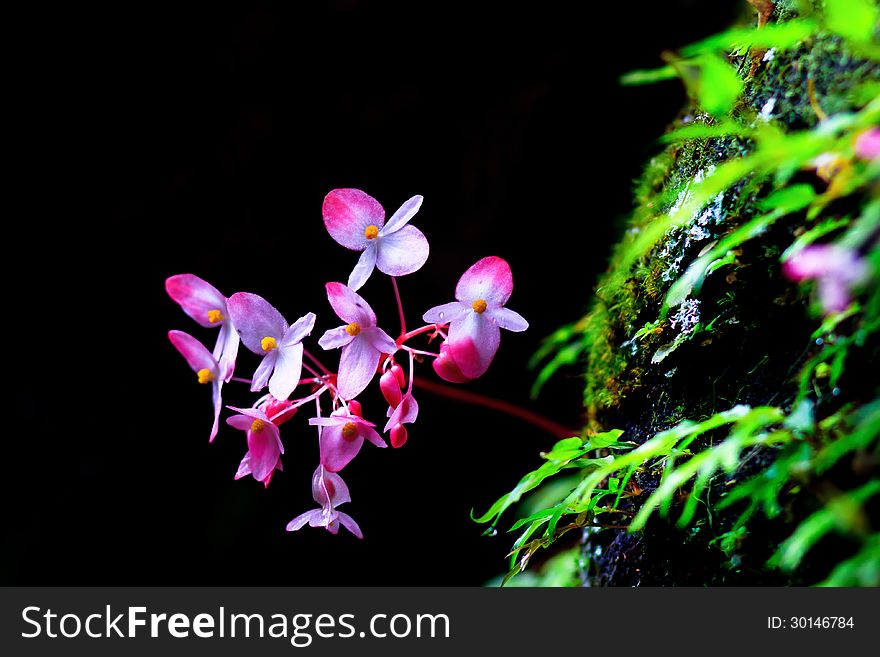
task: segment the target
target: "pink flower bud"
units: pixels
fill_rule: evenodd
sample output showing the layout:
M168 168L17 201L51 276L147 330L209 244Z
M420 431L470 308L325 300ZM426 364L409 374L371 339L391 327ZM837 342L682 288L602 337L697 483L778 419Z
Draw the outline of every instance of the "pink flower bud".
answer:
M449 353L449 347L445 341L440 348L440 356L434 360L433 367L438 376L444 380L453 383L466 383L472 380L464 375Z
M403 424L397 424L391 429L390 436L391 444L393 448L400 448L405 444L408 438L408 432L406 428Z
M363 413L362 406L360 402L356 400L350 400L348 403L349 411L350 409L351 414L363 418Z
M392 369L381 375L380 380L380 388L385 399L392 408L397 408L401 400L402 396L399 381Z
M268 418L277 426L278 426L291 419L296 415L298 408L294 407L292 402L287 400L280 400L272 399L265 407L265 412Z
M395 376L401 389L406 387L407 383L405 375L403 369L399 364L395 363L390 369L390 370Z

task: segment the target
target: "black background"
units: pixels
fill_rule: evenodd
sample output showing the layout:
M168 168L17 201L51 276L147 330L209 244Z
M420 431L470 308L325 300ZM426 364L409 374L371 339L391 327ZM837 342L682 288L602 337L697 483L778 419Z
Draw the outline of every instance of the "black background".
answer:
M324 297L324 282L346 279L358 256L333 243L320 221L323 196L334 187L359 187L379 200L389 214L414 193L426 198L414 221L432 245L425 268L399 282L411 325L427 308L450 300L460 273L485 254L503 256L514 269L515 289L509 305L531 321L528 333L506 333L491 371L469 388L520 404L578 428L582 383L574 369L555 379L536 403L527 399L533 376L524 365L544 335L581 315L630 204L632 180L685 99L677 83L625 90L615 82L623 71L660 65L659 54L724 27L745 3L674 0L637 3L440 3L339 0L278 6L160 10L153 5L30 16L19 23L8 101L17 112L9 131L25 145L8 180L26 198L7 218L5 230L7 381L15 400L4 433L4 486L0 581L19 584L476 585L503 571L509 536L487 537L468 519L471 507L481 512L534 466L553 438L512 418L421 394L421 414L404 449L380 451L368 445L343 473L354 501L343 508L362 525L365 541L308 528L289 535L283 526L313 505L308 485L318 457L315 434L300 416L284 427L285 469L266 490L251 478L232 481L245 447L243 434L223 425L218 439L209 446L210 398L164 336L169 329L187 330L211 345L215 334L192 323L164 293L163 280L173 273L195 272L229 295L238 290L260 293L292 321L309 310L319 315L311 346L323 331L339 324ZM376 273L362 291L390 332L397 330L390 282ZM363 397L367 416L380 421L385 406L375 392ZM254 399L241 384L232 384L225 401L245 405ZM258 360L245 352L237 374L246 376Z

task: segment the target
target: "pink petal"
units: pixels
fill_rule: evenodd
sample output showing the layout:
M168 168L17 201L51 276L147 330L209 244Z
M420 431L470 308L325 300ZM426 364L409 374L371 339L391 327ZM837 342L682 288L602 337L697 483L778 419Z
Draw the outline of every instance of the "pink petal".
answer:
M359 424L358 429L359 433L363 436L363 438L380 448L386 448L387 445L380 435L372 428L363 424Z
M290 521L286 527L286 531L296 531L308 524L312 525L312 521L317 518L321 518L322 514L322 509L313 509L302 514Z
M346 331L346 327L342 326L334 329L327 330L317 343L325 350L329 350L342 347L354 340L354 336L352 336Z
M448 344L450 354L460 369L463 375L472 379L481 376L488 368L498 348L500 341L500 329L491 319L477 313L473 312L466 316L464 320L454 323L450 326Z
M851 302L850 292L848 287L844 283L833 278L824 278L819 280L817 288L819 300L825 313L827 314L844 311L848 308Z
M268 422L270 421L263 410L258 408L242 408L231 406L226 407L236 412L254 419L258 419Z
M386 433L396 425L415 422L419 411L419 407L417 402L410 392L403 397L403 398L388 421L383 431Z
M237 429L247 431L251 428L254 418L244 415L235 415L226 419L227 424Z
M344 437L342 425L325 427L321 433L320 444L320 461L322 466L330 472L336 472L342 469L355 457L362 447L364 440L359 431L355 437L349 440Z
M326 284L327 295L332 308L339 318L348 323L358 323L362 329L376 324L376 316L369 304L358 294L346 286L340 283L333 282Z
M219 365L207 348L203 345L195 338L185 332L176 330L171 330L168 334L169 339L180 354L184 357L188 364L194 372L198 372L203 369L208 369L216 377L220 376Z
M213 423L209 439L209 442L212 442L218 433L219 421L222 405L221 391L223 383L223 377L217 377L212 383L212 398L214 410L214 416Z
M331 426L341 426L350 421L355 421L343 416L334 415L329 417L313 417L308 420L308 424L312 426L320 426L324 427Z
M225 363L226 374L225 381L228 382L233 375L240 341L240 337L230 321L227 321L222 324L213 353L214 358L221 363ZM225 369L221 366L221 370Z
M874 161L880 158L880 128L875 127L860 133L856 139L855 146L855 150L856 156L863 160Z
M283 336L279 344L280 347L287 347L299 343L309 335L313 329L316 319L315 314L310 312L297 320L294 324L289 327Z
M529 325L527 321L520 315L511 309L501 308L488 309L485 313L496 322L496 324L502 328L515 332L521 332L527 330Z
M385 236L398 231L407 224L418 211L423 201L423 197L417 194L405 202L392 216L384 227L380 232L380 236Z
M326 471L323 467L319 465L314 474L312 480L312 488L313 498L317 503L323 507L335 507L351 501L349 490L341 476L335 473Z
M353 290L359 290L369 278L375 268L377 257L377 250L378 240L375 239L368 242L348 280L348 286Z
M507 262L499 257L490 256L480 260L469 268L462 276L456 286L455 298L469 306L477 300L485 300L490 307L498 307L504 305L511 295L513 287L512 272Z
M252 469L250 463L251 457L250 452L246 452L240 464L234 477L235 480L238 480L252 473Z
M250 458L250 467L254 478L260 481L265 481L272 473L278 463L280 456L280 451L278 445L278 429L272 423L266 423L260 432L249 431L247 439Z
M287 400L297 385L301 375L304 346L298 343L277 349L277 357L273 373L268 383L270 394L278 400Z
M185 313L201 325L205 327L218 327L222 322L211 323L208 318L209 311L218 310L225 316L227 312L226 307L226 298L214 287L199 277L192 274L180 274L168 278L165 284L166 290L170 297L181 306Z
M355 521L347 514L343 512L338 512L338 520L343 526L359 539L363 539L363 535L361 530Z
M431 308L423 316L424 322L439 324L446 324L459 319L472 308L460 302L456 301Z
M360 336L367 341L377 350L382 353L389 354L395 353L398 349L396 342L383 329L376 327L369 327L362 330Z
M273 337L279 344L288 328L288 324L281 314L275 308L259 295L248 293L235 293L228 301L227 305L230 317L242 340L247 348L258 355L262 355L266 353L262 348L261 342L264 337Z
M384 226L384 209L376 200L361 190L355 189L337 189L330 192L325 198L322 210L325 226L333 239L342 246L354 250L362 250L368 241L365 235L365 230L368 226L373 225L380 229Z
M381 353L373 347L367 339L360 335L354 340L343 348L341 355L337 383L339 394L346 400L355 398L359 394L367 387L375 374L378 366Z
M389 406L396 409L400 403L403 396L399 382L394 373L389 370L381 375L379 385L383 396Z
M264 356L253 375L250 389L253 392L259 391L267 386L270 376L278 360L279 350L275 349Z
M429 244L422 232L413 226L405 226L396 232L378 238L377 257L376 265L380 271L392 276L401 276L413 273L421 268L427 260L429 253Z

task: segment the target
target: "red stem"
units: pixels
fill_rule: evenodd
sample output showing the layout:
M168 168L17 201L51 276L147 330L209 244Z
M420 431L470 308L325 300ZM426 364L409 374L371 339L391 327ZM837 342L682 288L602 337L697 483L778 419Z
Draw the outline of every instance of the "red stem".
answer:
M533 425L560 439L579 435L579 433L556 422L519 406L484 395L422 379L415 378L414 383L416 387L438 395L466 403L482 406L510 415Z
M400 331L402 335L406 334L406 327L403 307L396 278L392 276L391 279L394 290L395 296L396 301L398 310L401 329Z

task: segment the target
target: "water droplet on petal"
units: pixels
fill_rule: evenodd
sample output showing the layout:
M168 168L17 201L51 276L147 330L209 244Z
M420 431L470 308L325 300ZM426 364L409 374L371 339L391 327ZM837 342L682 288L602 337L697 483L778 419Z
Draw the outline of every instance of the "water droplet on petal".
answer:
M444 312L440 312L439 315L439 319L442 321L444 318L445 314Z

